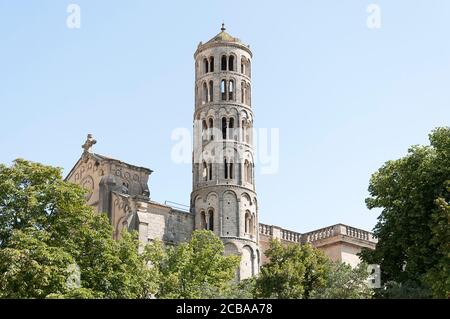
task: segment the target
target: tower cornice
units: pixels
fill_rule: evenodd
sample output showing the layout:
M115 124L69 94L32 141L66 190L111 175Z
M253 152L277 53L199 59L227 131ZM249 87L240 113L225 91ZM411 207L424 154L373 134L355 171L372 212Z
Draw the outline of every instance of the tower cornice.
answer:
M202 52L208 49L216 47L230 47L244 50L245 51L249 54L251 58L253 58L253 54L248 45L247 45L240 43L234 42L219 41L215 42L202 44L201 42L198 47L194 54L194 59L197 59L198 55Z
M200 113L206 109L216 108L225 107L225 108L230 107L235 107L244 109L250 113L252 114L253 118L255 117L253 113L253 108L245 104L241 103L231 102L221 101L219 102L208 102L202 105L198 106L197 107L194 113L194 121L199 112Z
M215 78L218 76L217 75L229 77L240 77L244 78L249 82L251 82L252 81L250 77L247 75L240 72L234 71L219 71L215 73L211 73L201 74L196 80L196 81L200 81L206 78Z

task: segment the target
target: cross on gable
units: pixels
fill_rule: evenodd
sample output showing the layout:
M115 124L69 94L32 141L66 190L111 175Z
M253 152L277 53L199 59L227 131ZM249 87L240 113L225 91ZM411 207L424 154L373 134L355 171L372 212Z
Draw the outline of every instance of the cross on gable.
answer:
M87 136L87 140L85 142L82 146L83 150L84 148L84 153L91 153L92 151L92 147L97 141L93 138L92 134L88 134Z

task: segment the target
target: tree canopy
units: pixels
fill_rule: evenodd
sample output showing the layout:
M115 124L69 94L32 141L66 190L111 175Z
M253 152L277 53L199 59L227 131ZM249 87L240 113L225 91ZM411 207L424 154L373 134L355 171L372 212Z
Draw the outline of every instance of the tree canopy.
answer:
M192 239L188 242L182 243L176 246L163 246L161 242L155 241L147 245L144 253L153 266L160 281L159 289L156 295L159 298L169 298L173 299L184 298L192 299L218 297L228 292L231 286L232 282L236 277L236 272L239 265L240 258L234 255L228 256L224 256L224 244L214 233L208 230L198 230L193 232Z
M152 269L147 266L144 257L138 254L138 242L136 234L123 233L122 239L116 241L112 239L112 229L105 214L97 214L86 204L85 191L79 186L62 180L60 169L19 159L10 167L0 164L0 298L95 298L146 298L156 291L157 285ZM75 269L79 269L80 283L78 287L69 283Z
M327 277L330 267L329 259L322 252L308 244L303 245L293 244L284 245L280 242L276 240L272 240L269 247L264 254L271 260L261 268L260 273L256 281L256 296L264 298L296 299L303 298L309 298L311 294L314 290L325 286Z
M368 271L367 264L361 263L353 269L349 264L341 262L330 262L330 267L328 272L326 282L324 286L319 287L312 292L311 297L317 299L368 299L372 298L374 294L373 290L369 287L367 282L368 278Z
M445 298L450 296L450 132L450 128L437 128L429 134L430 146L412 146L409 150L407 155L397 160L388 161L376 172L372 175L369 186L370 197L365 200L369 209L378 208L382 209L374 231L379 240L375 251L364 250L361 255L366 262L380 264L381 268L383 281L411 287L421 288L425 291L421 294L426 297L426 290L431 290L434 297L440 297Z

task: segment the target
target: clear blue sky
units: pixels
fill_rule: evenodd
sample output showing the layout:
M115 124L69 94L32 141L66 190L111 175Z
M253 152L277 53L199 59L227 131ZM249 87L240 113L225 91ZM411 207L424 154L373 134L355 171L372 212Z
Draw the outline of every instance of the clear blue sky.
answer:
M81 155L81 145L90 131L98 141L94 151L155 170L149 182L152 199L159 201L168 200L188 204L191 188L191 165L172 163L170 152L174 143L170 137L173 129L179 127L191 128L194 105L194 67L193 54L199 42L208 40L218 32L223 19L228 31L250 45L254 53L253 68L253 103L256 127L280 129L280 168L276 175L261 175L257 167L256 178L260 207L260 221L303 232L341 222L370 230L375 225L377 213L368 211L364 204L370 175L386 161L404 155L410 145L427 143L427 134L435 127L450 124L450 1L399 1L330 0L326 1L211 1L105 1L20 1L0 0L0 162L9 164L18 157L63 167L66 174ZM66 25L66 7L73 2L81 6L81 30L68 29ZM381 29L366 28L367 6L373 2L381 7Z

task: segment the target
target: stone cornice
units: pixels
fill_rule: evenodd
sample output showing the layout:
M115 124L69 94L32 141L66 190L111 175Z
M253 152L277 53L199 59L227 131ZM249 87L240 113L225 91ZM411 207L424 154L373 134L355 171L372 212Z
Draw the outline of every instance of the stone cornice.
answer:
M236 188L251 192L254 196L257 196L257 192L251 189L240 185L233 184L229 184L217 183L219 184L210 185L212 184L202 186L198 186L194 188L196 189L191 193L193 194L199 191L206 189L211 189L211 191L215 191L215 187L216 189L217 187L223 189L223 188L230 189Z
M249 112L250 112L253 118L255 118L252 107L245 104L236 102L221 101L219 102L208 102L202 105L196 106L194 114L194 121L199 113L205 109L210 109L216 107L220 109L220 107L228 108L231 107L235 107L244 109Z
M258 245L258 242L255 240L249 238L241 237L229 236L225 236L221 235L220 238L223 240L234 240L242 242L250 242L256 245Z
M213 79L217 79L218 77L227 79L234 76L244 77L247 81L251 83L252 81L250 77L242 73L235 71L213 71L215 72L211 72L205 73L199 76L196 80L196 82L202 81L202 80L211 78Z
M246 51L250 56L252 58L253 58L253 54L248 45L242 44L243 43L234 42L218 41L216 42L207 43L203 44L200 44L194 54L194 59L197 59L197 57L201 52L211 48L218 47L232 47Z

